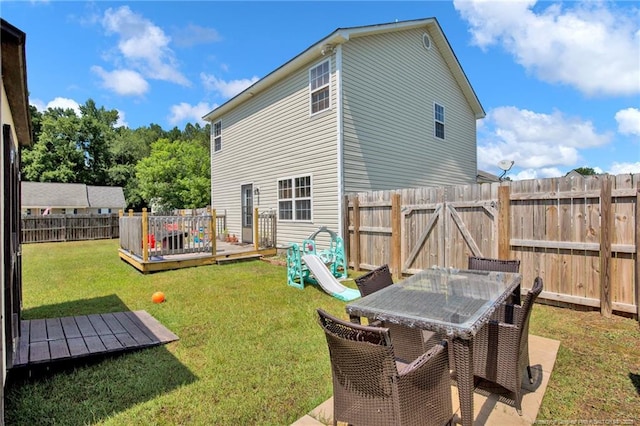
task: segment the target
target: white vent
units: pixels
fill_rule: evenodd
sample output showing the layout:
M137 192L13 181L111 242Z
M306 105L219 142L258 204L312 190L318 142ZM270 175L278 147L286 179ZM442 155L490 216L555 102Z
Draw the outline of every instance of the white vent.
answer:
M427 33L423 33L422 37L422 41L423 45L426 50L430 50L431 48L431 40L428 34Z

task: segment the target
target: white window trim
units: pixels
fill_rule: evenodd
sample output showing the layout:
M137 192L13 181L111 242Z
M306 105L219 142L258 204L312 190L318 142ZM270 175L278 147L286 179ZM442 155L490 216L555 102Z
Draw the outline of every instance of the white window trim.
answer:
M212 129L213 149L212 151L215 153L222 151L222 125L221 120L217 120L219 121L214 122L211 129ZM220 132L219 136L215 136L215 126L220 123ZM220 149L216 150L215 147L215 140L220 137Z
M308 96L309 100L309 112L310 116L314 116L325 112L332 109L332 104L331 86L332 78L332 68L331 57L321 61L310 67L308 71L308 88L309 92ZM328 62L328 67L329 79L328 83L313 90L311 88L311 71L316 68L325 63ZM328 87L329 97L329 106L325 109L321 110L317 112L313 112L312 97L313 93L323 90Z
M314 192L313 185L314 179L312 173L299 175L279 177L276 180L276 192L277 214L277 221L287 223L313 223L313 196ZM309 199L310 203L310 219L296 219L295 200L296 200L295 193L295 178L310 177L311 196L309 197L297 198L300 200L304 200ZM291 180L292 184L292 198L281 199L279 196L279 182L285 180ZM280 219L280 201L285 201L290 199L292 202L292 219Z
M434 130L433 134L436 139L441 140L446 140L446 134L447 136L446 127L446 109L444 105L440 103L434 101L433 106L433 119L434 127L433 125ZM437 129L436 123L441 123L443 127L444 133L444 137L440 138L442 137L437 136L437 134L436 127ZM438 106L442 108L443 114L443 120L441 121L436 119L436 106Z

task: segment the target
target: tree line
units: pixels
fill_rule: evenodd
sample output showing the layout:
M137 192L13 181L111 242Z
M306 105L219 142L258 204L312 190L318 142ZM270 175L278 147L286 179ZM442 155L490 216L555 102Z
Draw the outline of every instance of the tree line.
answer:
M144 207L153 206L161 210L202 207L211 204L210 185L210 125L188 124L181 130L175 127L167 132L154 123L135 129L117 125L118 111L99 107L90 99L80 106L80 116L72 109L50 108L43 112L38 111L34 106L30 106L33 132L33 146L23 148L21 162L22 180L38 182L80 183L99 186L122 186L128 207L137 211Z

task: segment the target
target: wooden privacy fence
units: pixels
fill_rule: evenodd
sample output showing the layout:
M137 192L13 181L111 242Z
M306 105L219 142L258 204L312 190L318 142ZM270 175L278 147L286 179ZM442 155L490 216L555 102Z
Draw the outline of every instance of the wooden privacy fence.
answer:
M117 238L119 234L118 214L81 214L77 215L55 215L33 216L23 215L21 218L21 225L22 243L54 242L88 240Z
M549 302L599 308L607 317L613 310L638 315L640 295L640 263L638 254L640 243L640 174L602 175L587 177L580 176L470 185L381 191L348 195L345 201L345 243L350 266L356 269L370 269L388 262L396 277L433 266L467 268L469 255L520 260L524 286L528 287L536 276L543 277L545 290L540 297Z

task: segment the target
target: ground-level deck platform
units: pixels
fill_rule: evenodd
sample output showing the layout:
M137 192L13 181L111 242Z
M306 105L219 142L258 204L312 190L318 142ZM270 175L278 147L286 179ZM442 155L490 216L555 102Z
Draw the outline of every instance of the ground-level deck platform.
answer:
M163 344L180 339L176 335L165 327L147 312L142 310L134 311L87 315L45 319L21 320L21 337L17 355L12 368L28 367L59 361L65 361L85 357L132 350Z
M144 261L141 257L127 250L119 249L119 255L122 260L127 262L140 271L144 273L216 264L231 261L237 261L258 258L265 256L274 256L277 252L277 248L265 248L255 249L254 245L250 244L234 244L223 242L217 242L216 247L216 254L210 253L197 253L173 254L158 256L149 256L148 260Z

